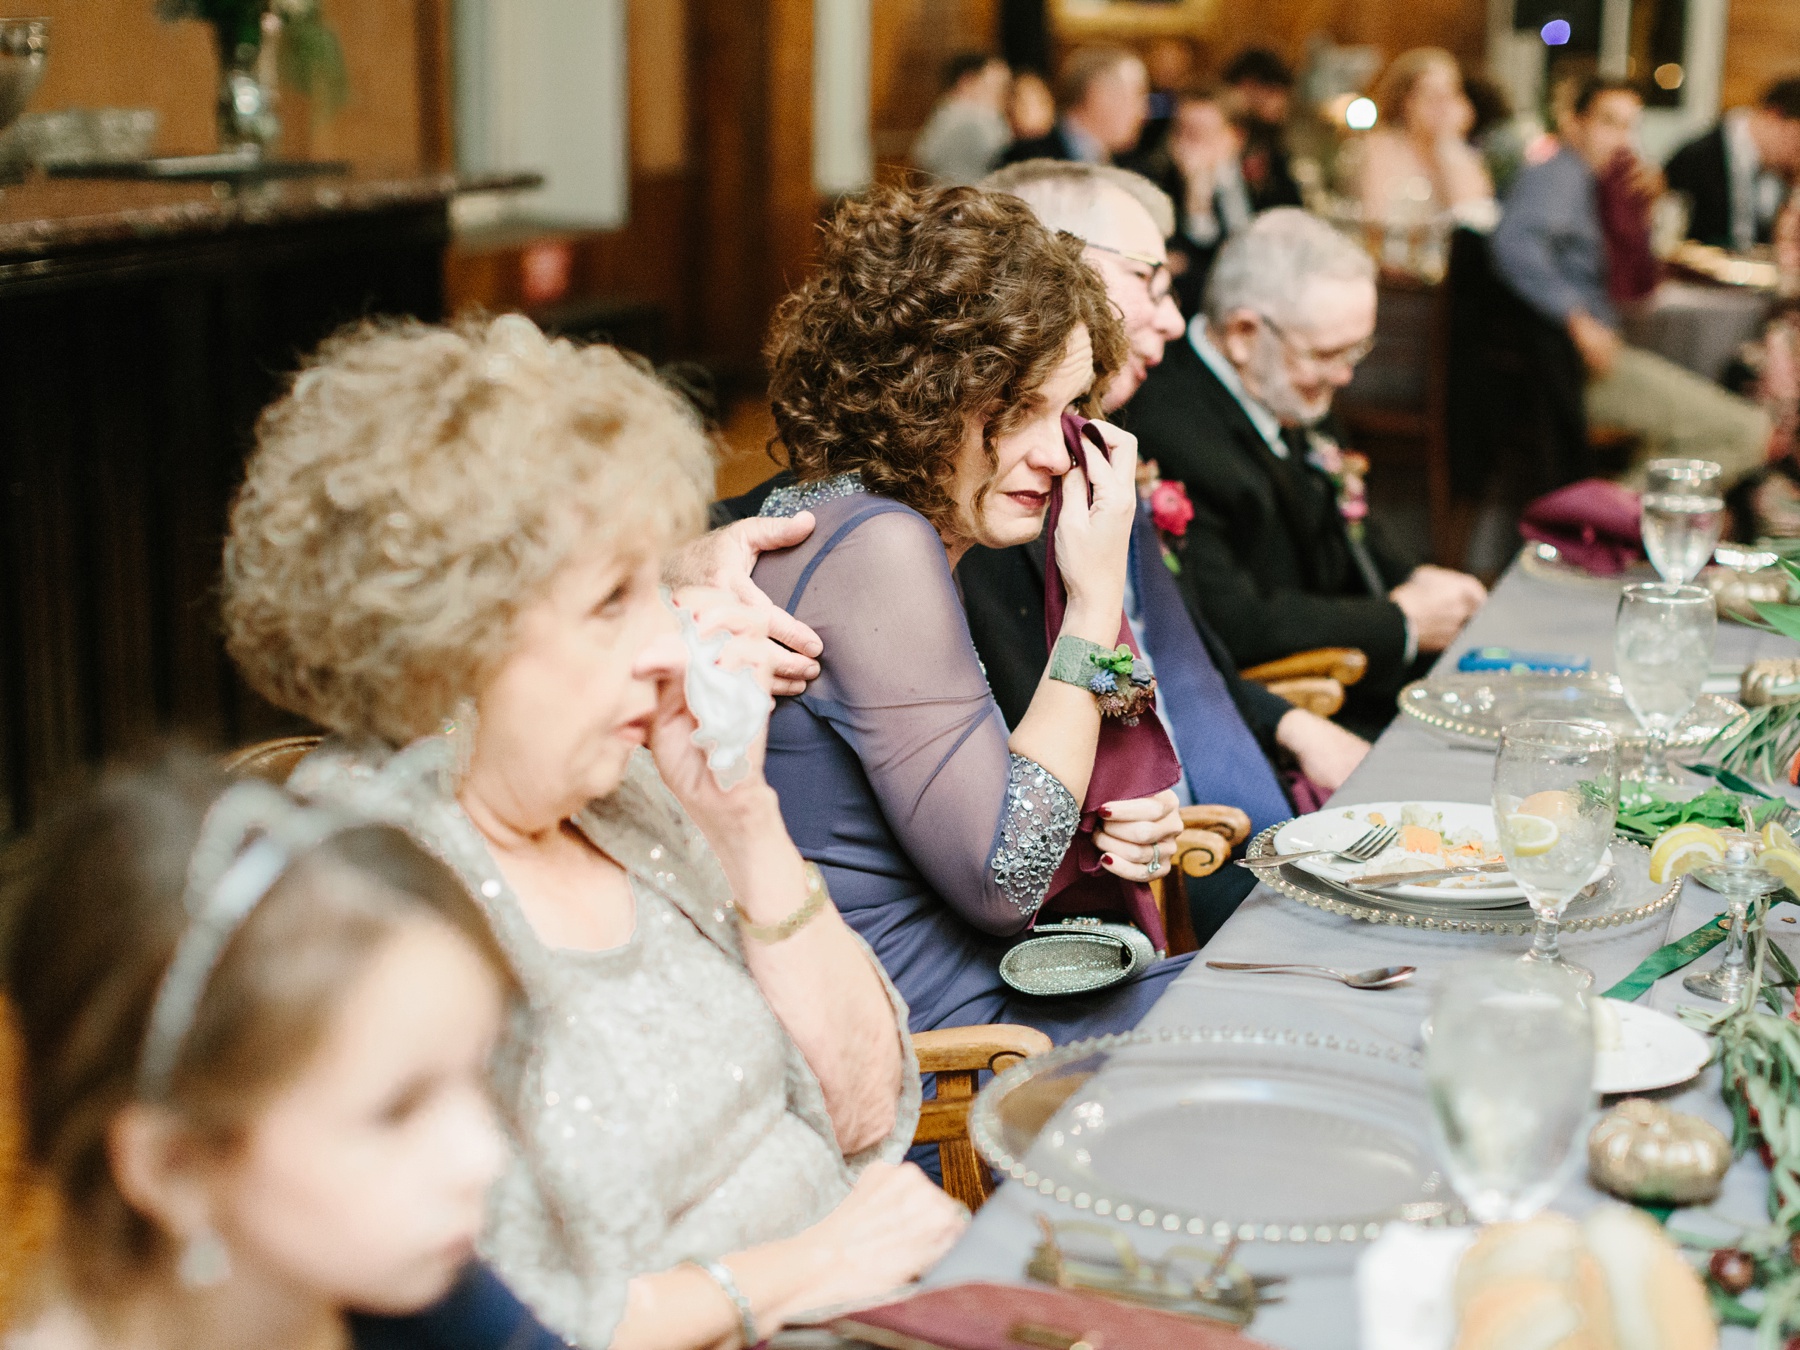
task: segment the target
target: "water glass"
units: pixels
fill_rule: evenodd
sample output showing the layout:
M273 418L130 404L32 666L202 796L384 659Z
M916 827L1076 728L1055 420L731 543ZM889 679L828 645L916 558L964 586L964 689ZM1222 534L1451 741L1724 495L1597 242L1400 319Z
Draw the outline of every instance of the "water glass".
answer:
M1584 1152L1580 1145L1593 1107L1594 1041L1590 1010L1578 982L1560 967L1488 959L1449 971L1434 1000L1426 1064L1435 1135L1450 1179L1474 1217L1483 1223L1526 1220L1549 1203L1572 1175Z
M1617 611L1614 642L1615 667L1628 705L1648 736L1640 778L1646 784L1670 781L1666 746L1673 729L1694 706L1711 666L1717 623L1716 606L1713 595L1704 588L1647 583L1624 587Z
M1560 913L1589 882L1605 854L1615 826L1619 799L1619 745L1612 732L1590 723L1533 720L1510 724L1503 729L1493 782L1493 807L1500 846L1511 873L1534 910L1537 921L1532 949L1524 959L1527 963L1558 967L1583 984L1591 982L1592 973L1563 959L1559 944Z
M1641 518L1642 537L1650 562L1666 583L1678 586L1691 582L1709 562L1720 537L1724 516L1721 467L1715 462L1693 459L1661 459L1648 462Z

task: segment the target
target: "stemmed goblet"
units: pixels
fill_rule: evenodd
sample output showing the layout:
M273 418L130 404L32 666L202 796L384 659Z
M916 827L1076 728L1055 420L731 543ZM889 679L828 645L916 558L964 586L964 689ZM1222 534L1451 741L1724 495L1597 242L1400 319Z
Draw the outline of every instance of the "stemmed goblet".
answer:
M1528 1219L1553 1199L1583 1154L1577 1146L1593 1104L1594 1042L1590 1012L1579 983L1565 967L1489 959L1450 970L1434 999L1426 1064L1436 1138L1451 1181L1475 1218L1484 1223Z
M1646 465L1647 478L1641 506L1641 530L1645 549L1654 568L1667 584L1678 586L1691 582L1709 562L1718 543L1724 519L1724 505L1721 490L1722 469L1716 462L1694 459L1658 459Z
M1562 968L1584 986L1592 981L1592 973L1563 959L1559 944L1560 914L1587 883L1605 855L1615 825L1619 799L1619 745L1612 731L1587 723L1534 720L1510 724L1503 729L1493 782L1493 805L1499 842L1509 870L1530 902L1537 920L1533 944L1524 961Z
M1648 736L1639 778L1645 783L1668 783L1667 744L1672 730L1696 703L1711 664L1717 624L1716 604L1711 593L1702 587L1646 583L1624 587L1617 611L1614 640L1615 667L1627 703Z
M1749 909L1756 900L1781 888L1782 880L1756 864L1755 844L1747 839L1732 839L1722 863L1694 870L1693 878L1726 897L1729 925L1721 962L1711 970L1686 976L1682 986L1694 994L1732 1004L1741 1002L1752 981L1748 951Z

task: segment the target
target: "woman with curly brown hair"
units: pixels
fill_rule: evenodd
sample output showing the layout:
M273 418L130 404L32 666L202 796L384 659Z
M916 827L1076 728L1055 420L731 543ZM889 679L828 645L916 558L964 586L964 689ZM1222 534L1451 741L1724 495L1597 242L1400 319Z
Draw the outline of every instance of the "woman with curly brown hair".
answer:
M1094 766L1102 719L1096 696L1058 660L1117 644L1135 496L1135 440L1100 423L1111 453L1072 467L1061 426L1064 411L1090 411L1126 357L1122 326L1074 237L1048 233L1021 200L967 188L922 190L880 189L843 207L825 233L820 270L781 306L769 348L774 416L798 483L769 495L763 515L812 511L817 524L805 544L758 560L756 584L823 639L822 673L803 695L781 700L772 721L766 771L797 847L824 872L843 915L872 946L908 1003L914 1030L1000 1021L1037 1025L1059 1040L1133 1027L1183 962L1170 960L1102 993L1058 1001L1016 996L1000 977L1000 959L1037 913L1073 838ZM1028 711L1010 737L971 642L951 571L970 547L1023 544L1041 535L1053 492L1062 494L1054 548L1069 598L1054 655ZM1118 804L1097 838L1108 869L1135 883L1167 872L1162 848L1181 828L1172 793Z

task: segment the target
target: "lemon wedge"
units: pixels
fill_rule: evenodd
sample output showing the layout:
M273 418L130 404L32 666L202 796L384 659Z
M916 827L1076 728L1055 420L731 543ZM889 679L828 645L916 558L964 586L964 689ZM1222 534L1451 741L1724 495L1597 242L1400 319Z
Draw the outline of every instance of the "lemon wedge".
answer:
M1649 875L1651 882L1662 884L1686 874L1697 867L1723 861L1725 845L1719 832L1705 825L1690 823L1673 827L1662 835L1651 849Z
M1555 820L1521 811L1507 815L1503 824L1506 840L1519 857L1536 857L1548 853L1560 838L1561 830Z
M1791 890L1800 895L1800 849L1791 845L1784 847L1768 847L1757 857L1759 865L1777 877Z
M1761 843L1765 849L1783 849L1800 853L1800 848L1787 830L1773 820L1763 826L1761 833Z

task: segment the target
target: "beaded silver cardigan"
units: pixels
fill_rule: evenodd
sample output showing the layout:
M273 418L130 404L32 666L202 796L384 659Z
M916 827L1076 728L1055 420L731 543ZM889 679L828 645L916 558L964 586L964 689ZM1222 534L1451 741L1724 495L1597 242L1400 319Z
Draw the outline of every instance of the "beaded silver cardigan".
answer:
M903 1003L883 974L907 1064L893 1130L882 1143L850 1158L840 1153L819 1083L745 965L725 877L702 837L661 781L647 751L634 753L621 788L576 817L583 834L628 871L637 915L630 941L604 951L552 949L539 942L483 840L452 795L453 749L443 737L428 737L400 751L330 740L301 764L289 782L293 790L402 827L461 875L483 907L525 988L530 1009L509 1034L496 1076L515 1140L511 1164L491 1195L481 1253L547 1326L575 1343L604 1346L621 1318L632 1278L787 1237L817 1222L842 1200L867 1162L902 1158L916 1128L921 1098Z

